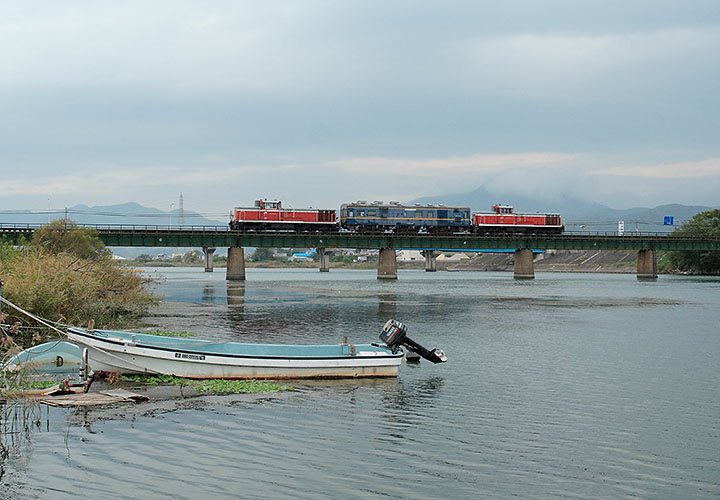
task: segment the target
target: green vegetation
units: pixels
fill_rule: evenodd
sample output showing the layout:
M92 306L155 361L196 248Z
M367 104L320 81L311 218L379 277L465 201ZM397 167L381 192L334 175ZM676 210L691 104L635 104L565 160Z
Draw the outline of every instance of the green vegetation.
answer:
M31 245L36 248L42 250L52 255L68 254L81 259L95 261L109 258L111 254L102 241L98 238L96 230L89 228L80 228L72 220L60 219L51 222L34 231Z
M36 231L31 242L20 246L13 246L5 242L0 242L0 280L4 281L3 296L20 307L51 321L73 324L84 324L92 319L100 327L120 324L127 319L140 316L159 301L147 288L150 280L128 270L112 257L94 230L79 228L71 221L59 220L51 223ZM12 342L7 341L8 329L3 330L0 340L0 350L15 344L26 347L43 340L47 332L38 334L32 330L15 328ZM5 305L0 323L33 326L38 325L24 315Z
M658 262L659 272L677 272L704 275L720 275L720 251L674 251L665 253ZM671 236L690 236L706 238L720 238L720 208L696 214L693 218L671 234Z
M189 337L196 336L196 333L192 332L185 331L179 332L172 332L157 330L154 331L144 332L150 335L154 335L166 337Z
M119 379L123 381L140 384L148 386L169 385L173 385L186 386L191 384L191 380L171 375L122 375Z
M210 392L215 394L260 393L287 391L293 389L288 386L283 386L269 381L252 379L242 380L234 380L215 379L211 380L205 380L200 383L197 388L199 392Z
M59 380L38 380L36 374L31 370L20 370L12 371L0 370L0 401L2 401L16 397L24 391L31 390L37 390L46 389L59 384Z
M15 372L0 370L0 402L9 399L9 395L15 394L22 390L27 383L27 380L24 371L15 371Z
M278 260L274 255L273 249L267 248L257 248L251 256L247 259L252 262L261 262Z
M58 381L48 380L39 380L25 383L20 385L25 389L46 389L58 385Z
M169 385L175 385L183 387L190 386L195 386L198 392L202 393L225 394L256 393L261 393L285 391L293 390L292 388L267 381L254 379L240 380L230 380L218 379L197 381L178 377L170 375L125 375L120 377L122 381L140 384L148 386Z

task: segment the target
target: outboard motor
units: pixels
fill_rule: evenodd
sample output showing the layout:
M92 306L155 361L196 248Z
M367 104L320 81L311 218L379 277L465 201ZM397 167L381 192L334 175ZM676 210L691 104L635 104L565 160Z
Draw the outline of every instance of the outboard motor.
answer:
M424 358L434 363L441 363L447 361L447 357L441 349L435 348L430 351L407 337L407 329L405 325L398 321L391 319L384 326L380 338L393 352L397 352L401 345L418 354Z

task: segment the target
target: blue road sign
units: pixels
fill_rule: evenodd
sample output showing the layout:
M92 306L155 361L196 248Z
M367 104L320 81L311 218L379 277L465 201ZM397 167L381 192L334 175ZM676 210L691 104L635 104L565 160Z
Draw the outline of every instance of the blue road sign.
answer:
M674 217L672 216L665 216L664 219L664 225L674 225Z

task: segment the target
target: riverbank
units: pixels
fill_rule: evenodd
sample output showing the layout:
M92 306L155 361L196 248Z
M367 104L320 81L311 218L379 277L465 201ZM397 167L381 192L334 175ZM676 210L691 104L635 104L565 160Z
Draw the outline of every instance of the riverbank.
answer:
M535 272L607 273L621 273L634 274L637 270L637 252L633 251L611 250L551 250L535 255L534 266ZM448 267L447 271L502 271L513 272L515 254L479 254L473 257L469 261Z
M625 273L634 274L637 269L637 252L617 250L550 250L536 255L534 265L537 272L616 273ZM515 253L478 253L463 263L437 261L437 271L500 271L513 272ZM245 268L289 269L318 268L320 263L314 262L272 261L245 261ZM330 262L330 269L351 269L364 270L377 268L376 260L356 263L338 262ZM129 264L144 267L203 267L203 264L190 265L170 262L156 261L149 263L135 263ZM424 260L409 262L397 262L398 269L424 269L425 265ZM214 268L225 268L226 262L215 263Z

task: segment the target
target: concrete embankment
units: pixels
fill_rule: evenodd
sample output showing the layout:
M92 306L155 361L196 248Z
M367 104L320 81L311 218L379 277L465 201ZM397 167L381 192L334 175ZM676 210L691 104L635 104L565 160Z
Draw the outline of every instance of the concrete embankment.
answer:
M534 267L535 272L591 272L614 273L637 273L637 251L610 250L550 250L535 256ZM447 267L448 271L513 271L515 254L500 254L490 253L473 256L469 261Z

